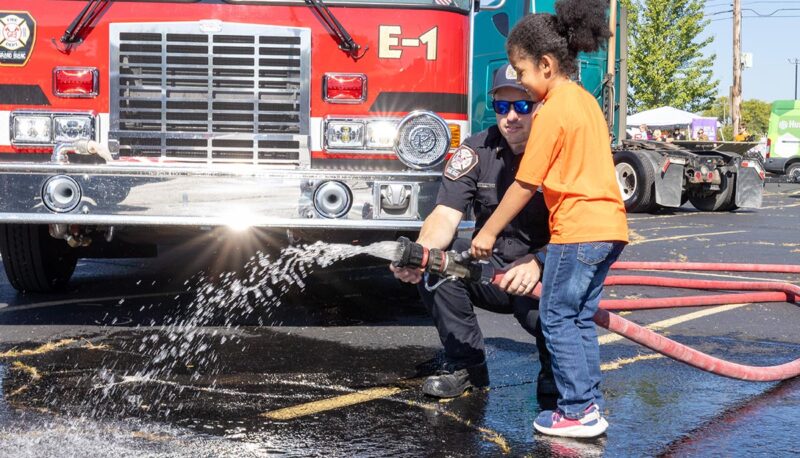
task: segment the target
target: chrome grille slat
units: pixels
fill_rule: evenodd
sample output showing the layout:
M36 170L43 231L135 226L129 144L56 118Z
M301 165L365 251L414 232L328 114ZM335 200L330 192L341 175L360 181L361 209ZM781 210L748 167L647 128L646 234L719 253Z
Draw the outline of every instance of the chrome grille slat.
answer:
M310 31L306 29L214 22L219 30L207 33L201 31L201 25L208 26L208 21L173 23L121 23L111 25L111 99L109 136L120 141L122 155L156 157L168 160L215 163L292 164L306 167L310 163L309 128Z
M163 67L161 63L143 63L141 64L119 63L117 67L121 68L152 69L161 71ZM212 65L210 68L228 70L253 70L254 66L244 65ZM297 71L299 66L260 65L259 68L263 69L287 71ZM168 65L170 70L179 69L195 69L199 70L199 66L192 64L173 64Z

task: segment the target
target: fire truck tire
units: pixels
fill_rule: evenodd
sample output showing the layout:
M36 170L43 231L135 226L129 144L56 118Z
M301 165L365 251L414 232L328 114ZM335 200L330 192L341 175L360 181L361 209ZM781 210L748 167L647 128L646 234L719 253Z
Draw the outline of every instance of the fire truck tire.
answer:
M15 289L22 293L43 293L63 289L67 284L73 273L77 263L77 254L64 241L53 238L48 234L48 225L6 224L0 226L0 251L8 280Z
M619 151L614 154L614 158L617 180L627 212L635 213L644 213L656 209L654 186L655 180L655 173L649 161L630 151Z
M691 193L689 199L693 206L700 211L727 211L735 209L735 185L733 176L728 177L728 174L721 174L720 190L711 194Z

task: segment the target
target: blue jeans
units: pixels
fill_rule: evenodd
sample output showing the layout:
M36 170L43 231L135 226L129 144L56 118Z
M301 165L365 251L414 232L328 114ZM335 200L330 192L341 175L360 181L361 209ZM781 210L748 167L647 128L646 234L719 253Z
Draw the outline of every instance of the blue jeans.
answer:
M560 396L556 405L568 418L577 419L583 417L585 409L595 402L602 408L603 400L599 387L601 376L598 340L593 317L598 309L605 279L611 265L620 256L625 244L621 242L588 242L572 244L549 244L544 263L542 283L542 297L540 303L540 317L547 346L552 356L552 367Z

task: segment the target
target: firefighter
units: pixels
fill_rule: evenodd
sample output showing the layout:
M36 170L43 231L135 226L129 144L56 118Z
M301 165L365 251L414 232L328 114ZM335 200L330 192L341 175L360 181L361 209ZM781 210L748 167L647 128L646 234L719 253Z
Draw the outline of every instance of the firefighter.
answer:
M463 281L446 281L431 292L426 288L419 270L390 266L395 276L402 281L416 284L438 331L444 350L445 359L442 369L423 383L423 393L434 397L447 398L459 396L469 389L488 386L489 381L483 337L473 307L514 315L525 330L535 337L542 369L538 375L537 395L557 395L550 364L550 359L538 318L538 301L521 295L529 292L540 278L540 266L533 254L549 242L548 212L541 193L535 197L497 240L491 262L497 267L509 270L500 286L467 283ZM429 248L452 249L460 252L469 249L471 241L464 238L455 238L458 224L471 207L474 212L477 233L495 209L507 189L513 182L530 133L532 114L536 106L524 89L516 80L516 74L509 64L497 70L490 93L497 124L466 139L446 164L436 206L424 223L417 242ZM432 275L427 281L429 287L440 280Z

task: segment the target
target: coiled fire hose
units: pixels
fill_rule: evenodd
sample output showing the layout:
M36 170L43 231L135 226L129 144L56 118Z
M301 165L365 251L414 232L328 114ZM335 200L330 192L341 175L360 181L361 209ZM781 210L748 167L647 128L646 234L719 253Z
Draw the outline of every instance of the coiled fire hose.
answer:
M661 354L696 368L718 375L740 380L755 381L775 381L786 380L800 375L800 359L774 366L750 366L727 361L699 351L663 336L610 312L614 311L703 306L743 303L787 302L797 305L800 298L800 287L789 283L716 281L646 276L608 276L604 284L608 286L617 285L632 285L704 290L741 291L737 293L627 300L602 300L593 319L600 326ZM495 268L490 264L471 261L466 254L426 248L405 238L400 238L400 258L393 263L401 267L419 268L446 278L496 284L502 280L505 271ZM617 262L611 268L615 270L687 270L792 273L800 273L800 266L788 265L691 263L647 262ZM541 283L532 292L531 297L538 297L541 291Z

